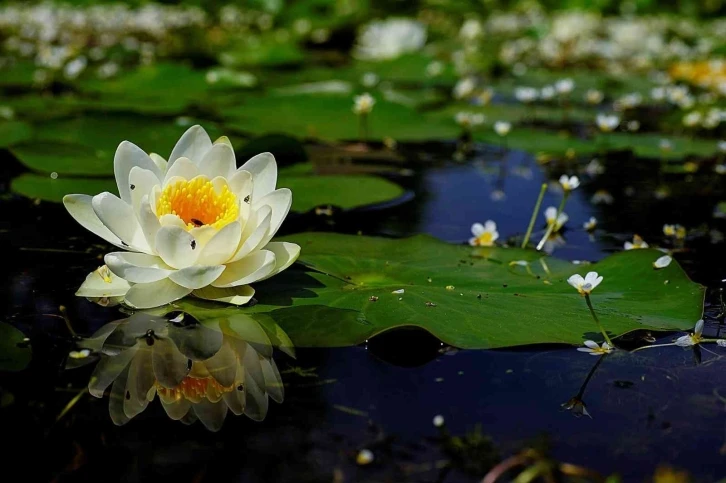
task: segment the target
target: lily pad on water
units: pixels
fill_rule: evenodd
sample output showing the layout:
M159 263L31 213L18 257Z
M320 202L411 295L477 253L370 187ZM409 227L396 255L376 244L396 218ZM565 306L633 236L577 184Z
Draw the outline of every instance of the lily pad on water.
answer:
M53 179L47 175L41 175L29 173L25 173L12 180L11 185L11 191L32 199L38 199L45 201L60 203L64 195L73 193L93 195L106 191L115 193L117 189L115 180L111 178L85 178L65 177L61 176L57 179Z
M539 343L581 344L584 339L600 337L583 298L565 281L573 273L584 273L589 269L545 256L539 252L513 248L474 248L448 244L426 236L398 240L334 234L309 233L287 238L303 247L300 260L307 268L303 270L289 270L256 287L259 304L246 308L231 308L189 300L181 301L178 306L203 321L239 313L268 315L285 330L296 346L342 346L358 344L377 334L397 327L416 326L427 330L446 343L463 348L497 348ZM676 262L661 270L653 270L652 262L663 254L654 250L633 250L613 255L591 267L605 277L592 296L592 301L606 330L616 336L637 329L666 330L687 330L702 314L704 288L690 280ZM509 264L521 260L529 261L527 266Z
M25 336L22 332L11 325L0 321L0 371L19 371L25 368L29 364L31 357L31 351L30 346L24 343Z
M32 129L30 125L24 122L18 121L5 121L0 123L0 148L4 148L24 141L30 138L32 134Z

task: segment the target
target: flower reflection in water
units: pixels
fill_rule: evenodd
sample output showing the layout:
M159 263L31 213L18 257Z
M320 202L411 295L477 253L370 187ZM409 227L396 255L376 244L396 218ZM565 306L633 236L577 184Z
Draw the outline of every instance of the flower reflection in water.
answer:
M259 322L246 315L236 315L202 325L182 314L170 320L138 312L127 319L106 324L83 345L103 354L89 382L89 393L101 399L107 388L111 385L109 409L113 423L123 425L145 410L157 394L168 416L189 425L199 419L210 431L219 431L229 410L236 415L244 414L253 420L262 421L267 414L269 398L278 403L283 402L284 390L279 371L272 357L273 345L268 334ZM292 346L282 331L276 327L271 333L284 352L292 355Z

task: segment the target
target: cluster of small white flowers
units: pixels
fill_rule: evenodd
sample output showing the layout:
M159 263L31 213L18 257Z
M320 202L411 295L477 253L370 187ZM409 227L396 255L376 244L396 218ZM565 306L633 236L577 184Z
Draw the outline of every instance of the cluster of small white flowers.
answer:
M513 38L503 43L500 52L500 60L509 65L520 63L530 66L554 66L591 64L604 66L610 73L620 75L633 70L646 71L673 61L697 59L709 54L715 46L714 40L726 29L723 22L711 22L699 23L699 27L692 21L681 18L671 19L660 16L620 17L601 17L593 13L570 11L554 13L548 16L539 11L534 14L509 14L492 16L486 26L487 31L509 34ZM535 39L522 33L531 28L547 32L543 37Z

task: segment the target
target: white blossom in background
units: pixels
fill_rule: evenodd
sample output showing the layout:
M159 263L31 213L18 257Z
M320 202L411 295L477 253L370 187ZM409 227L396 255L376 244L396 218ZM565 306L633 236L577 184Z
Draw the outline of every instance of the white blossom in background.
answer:
M155 154L150 155L128 141L120 143L114 158L114 170L120 197L107 192L92 197L87 195L65 195L63 202L70 215L85 228L122 250L107 254L104 259L108 271L102 268L90 274L76 294L85 297L122 297L125 304L135 308L150 308L164 305L191 294L200 298L239 305L249 302L255 292L249 284L269 278L290 266L298 258L300 247L291 243L271 241L287 215L292 204L292 193L287 188L275 189L278 167L271 153L256 155L237 169L234 152L226 136L213 143L204 129L195 125L184 133L173 149L168 161ZM129 288L123 293L124 284Z
M559 95L566 95L570 94L573 90L575 86L574 81L570 78L567 78L559 80L555 83L555 89Z
M604 95L602 91L595 89L588 89L585 94L585 98L586 102L593 105L597 105L601 103L604 99Z
M469 244L472 246L493 246L495 242L499 237L496 223L491 220L487 220L483 226L481 223L476 223L472 225L471 230L473 237L469 239Z
M556 207L550 206L544 211L544 215L546 220L547 225L554 225L552 229L553 233L559 232L569 219L569 217L566 213L562 212L558 214Z
M638 249L642 249L649 248L649 245L638 235L634 235L632 242L628 241L624 242L624 249L627 250Z
M425 45L427 37L426 27L420 22L405 18L392 18L384 20L374 21L364 27L359 35L353 53L355 57L363 60L378 61L395 59L403 54L417 52Z
M559 179L559 183L564 191L568 192L574 190L579 187L580 183L578 176L572 176L568 177L567 175L562 175Z
M457 82L453 89L452 94L455 99L463 99L468 97L472 95L476 88L476 80L472 77L464 77Z
M376 101L369 93L365 93L354 97L354 101L353 112L358 115L366 115L372 112L374 106Z
M530 103L535 101L538 97L539 93L537 89L533 87L517 87L514 92L515 98L519 101L523 103Z

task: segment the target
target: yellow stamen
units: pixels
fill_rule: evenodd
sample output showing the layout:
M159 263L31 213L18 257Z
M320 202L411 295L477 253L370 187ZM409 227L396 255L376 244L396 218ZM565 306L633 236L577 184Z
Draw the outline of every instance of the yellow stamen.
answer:
M476 238L476 245L483 246L491 246L493 243L493 237L491 232L484 232Z
M105 265L98 267L97 272L101 278L102 278L105 283L110 283L112 282L111 275L110 271L106 265Z
M210 225L218 229L236 220L239 216L239 207L236 195L230 191L225 184L219 193L209 180L200 176L189 181L185 180L179 180L166 186L157 202L156 210L158 218L169 213L178 216L186 223L188 231L197 226Z

